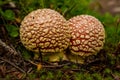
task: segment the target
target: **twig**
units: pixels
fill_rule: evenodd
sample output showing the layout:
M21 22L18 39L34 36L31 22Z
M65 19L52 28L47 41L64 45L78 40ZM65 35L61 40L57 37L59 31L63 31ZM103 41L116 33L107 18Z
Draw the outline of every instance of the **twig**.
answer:
M120 80L120 77L111 73L111 74L115 80Z
M5 59L1 58L0 59L8 63L20 71L24 73L26 73L24 70L17 66L13 63Z
M69 65L69 63L65 64L59 65L43 65L44 68L59 68Z
M18 53L12 48L5 43L0 39L0 46L2 47L7 51L15 55Z
M42 65L43 68L58 68L68 65L70 65L70 63L66 63L68 64L56 65L52 64L48 65ZM34 61L28 60L27 59L28 62L36 66L37 66L37 63L32 62Z
M37 64L30 60L25 60L32 64L36 66Z
M42 54L40 48L39 46L39 48L40 60L41 64L43 61L42 62L43 58L42 60Z

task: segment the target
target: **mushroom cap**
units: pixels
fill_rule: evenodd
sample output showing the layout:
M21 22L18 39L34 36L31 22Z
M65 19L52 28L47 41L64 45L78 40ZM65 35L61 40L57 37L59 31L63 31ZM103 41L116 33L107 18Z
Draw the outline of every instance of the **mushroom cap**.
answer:
M39 48L42 53L51 53L60 52L64 50L68 47L69 43L70 39L69 41L70 35L67 22L63 16L56 11L49 9L39 9L34 11L33 11L26 16L21 23L20 30L20 37L21 41L25 47L31 51L38 53L39 52Z
M68 20L69 25L71 32L71 36L72 36L70 40L70 51L72 55L85 56L95 55L99 50L100 52L100 48L101 50L103 46L105 41L105 31L103 26L99 20L92 16L88 15L80 15L75 17L74 17Z

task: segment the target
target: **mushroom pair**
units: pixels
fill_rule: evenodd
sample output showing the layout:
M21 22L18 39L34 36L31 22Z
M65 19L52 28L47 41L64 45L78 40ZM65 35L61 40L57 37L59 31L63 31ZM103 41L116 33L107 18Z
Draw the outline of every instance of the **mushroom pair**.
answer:
M82 15L74 17L67 21L66 20L64 17L57 12L53 10L49 9L39 9L34 11L33 11L26 16L23 20L20 27L20 37L21 41L26 48L38 54L39 54L40 51L44 57L48 56L49 57L49 61L59 61L60 59L63 60L68 60L74 62L83 63L84 61L84 57L95 54L103 47L105 37L105 33L103 25L100 22L100 21L93 17L88 15ZM69 48L70 53L69 53L66 54L66 50L69 46Z

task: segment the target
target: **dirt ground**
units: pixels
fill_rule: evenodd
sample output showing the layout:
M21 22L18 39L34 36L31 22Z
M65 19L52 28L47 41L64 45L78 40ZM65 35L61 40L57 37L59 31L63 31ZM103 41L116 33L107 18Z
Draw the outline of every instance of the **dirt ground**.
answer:
M103 13L108 12L112 13L114 15L120 14L120 0L97 0L100 4L102 8L101 10Z

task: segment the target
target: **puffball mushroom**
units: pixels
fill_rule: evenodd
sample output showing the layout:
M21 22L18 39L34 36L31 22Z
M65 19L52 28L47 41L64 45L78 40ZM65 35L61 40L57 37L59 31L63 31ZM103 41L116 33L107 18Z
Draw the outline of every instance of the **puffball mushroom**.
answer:
M71 53L67 55L68 59L73 62L84 63L84 59L89 56L94 55L96 55L102 48L104 44L105 40L105 31L103 26L99 20L92 16L88 15L78 15L80 16L76 16L68 20L69 25L71 32L71 36L72 36L70 40L70 51Z
M39 49L43 56L49 56L49 60L52 61L59 61L59 58L65 58L64 51L68 46L70 41L70 34L68 25L66 19L60 14L56 11L49 9L40 9L33 11L26 16L21 23L20 30L20 37L21 41L23 44L27 49L36 53L39 53Z

